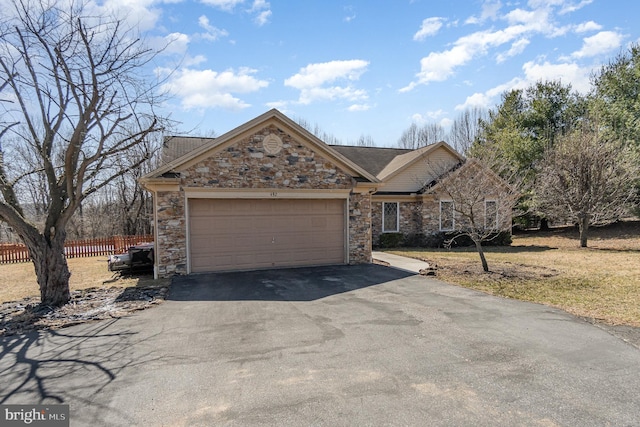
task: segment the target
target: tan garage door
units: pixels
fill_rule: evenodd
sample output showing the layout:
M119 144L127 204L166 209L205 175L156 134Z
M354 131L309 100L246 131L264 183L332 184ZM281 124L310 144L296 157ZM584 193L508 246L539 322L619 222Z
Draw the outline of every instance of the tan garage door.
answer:
M333 199L322 200L224 199L189 199L190 233L190 260L192 272L199 272L329 264L341 264L345 262L345 200Z

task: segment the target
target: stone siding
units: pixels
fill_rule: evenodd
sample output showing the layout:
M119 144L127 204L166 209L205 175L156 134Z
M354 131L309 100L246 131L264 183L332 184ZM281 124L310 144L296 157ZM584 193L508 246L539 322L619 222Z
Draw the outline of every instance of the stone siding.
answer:
M425 199L422 203L422 207L421 211L422 217L422 230L425 235L429 235L440 232L440 224L439 201L438 199L431 200Z
M351 264L366 263L372 262L372 258L371 249L372 245L371 222L371 196L368 194L363 194L351 193L349 199L349 235L349 260Z
M422 211L421 202L399 202L399 233L403 234L407 239L419 234L423 233L422 228ZM380 236L382 233L382 216L383 202L372 202L372 241L375 246L379 246Z
M229 188L279 188L302 189L351 189L355 180L327 160L314 152L306 146L294 140L291 136L274 126L268 126L256 133L228 147L182 172L182 185L186 187ZM263 138L272 133L278 135L283 143L281 152L273 155L266 152L262 145Z
M400 220L399 231L406 236L411 236L422 233L422 219L421 202L399 202L400 214Z
M371 202L371 216L372 242L374 246L379 246L379 239L382 232L382 202Z
M155 254L158 264L158 269L157 273L159 277L167 277L176 274L185 274L187 270L186 235L185 200L183 192L158 192L156 203L157 208L156 215L156 247L157 253Z

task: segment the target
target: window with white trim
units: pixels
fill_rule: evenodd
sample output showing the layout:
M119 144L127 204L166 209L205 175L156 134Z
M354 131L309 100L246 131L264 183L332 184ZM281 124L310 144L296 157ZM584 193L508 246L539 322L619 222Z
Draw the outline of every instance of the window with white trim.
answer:
M383 202L382 232L399 232L399 206L398 202Z
M453 201L440 201L440 231L450 231L454 230L455 225L454 210L454 205Z
M485 200L485 228L492 230L497 230L498 226L498 210L497 201L493 200Z

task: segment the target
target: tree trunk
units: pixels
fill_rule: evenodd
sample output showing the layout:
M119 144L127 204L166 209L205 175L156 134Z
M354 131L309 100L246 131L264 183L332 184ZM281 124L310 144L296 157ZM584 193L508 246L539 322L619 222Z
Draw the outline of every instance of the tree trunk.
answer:
M588 231L590 222L590 214L580 214L578 218L579 218L579 223L580 243L580 247L587 248Z
M482 265L484 273L485 272L489 272L489 269L487 261L485 257L482 245L480 240L474 240L475 245L481 260Z
M548 219L543 217L543 218L540 219L540 223L539 230L542 231L548 231L549 229L549 224Z
M64 251L65 231L54 234L53 238L49 240L44 236L40 236L39 244L28 246L35 269L37 281L40 289L41 305L56 307L62 306L68 302L70 298L69 283L70 273Z

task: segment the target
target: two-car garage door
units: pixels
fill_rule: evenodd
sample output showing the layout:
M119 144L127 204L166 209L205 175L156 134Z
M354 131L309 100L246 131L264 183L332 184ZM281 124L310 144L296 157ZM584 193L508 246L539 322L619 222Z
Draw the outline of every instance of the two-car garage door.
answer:
M189 199L189 239L191 272L201 272L313 265L345 264L345 223L345 199Z

